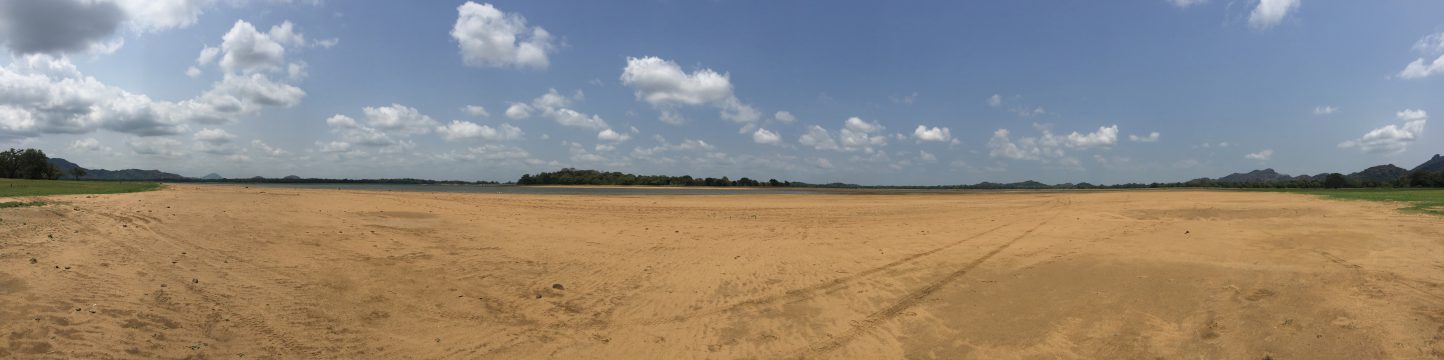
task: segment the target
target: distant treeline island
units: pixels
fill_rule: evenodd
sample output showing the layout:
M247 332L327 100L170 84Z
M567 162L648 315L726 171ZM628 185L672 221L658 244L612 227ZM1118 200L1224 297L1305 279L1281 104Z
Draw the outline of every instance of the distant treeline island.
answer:
M1236 173L1216 179L1204 178L1168 183L1130 183L1109 185L1082 183L1045 184L1037 181L1006 183L983 182L969 185L876 186L835 182L818 184L774 179L728 178L657 175L645 175L570 168L524 175L514 182L437 180L407 178L385 179L345 179L305 178L293 175L279 178L254 177L248 178L224 178L217 174L196 178L155 170L126 169L122 170L87 169L63 159L47 157L43 151L36 149L11 149L0 153L0 178L27 179L56 179L136 181L253 183L341 183L366 184L545 185L673 186L860 188L964 189L1108 189L1188 187L1201 188L1213 187L1224 188L1393 188L1397 187L1428 188L1444 187L1444 156L1437 155L1412 169L1406 169L1390 164L1371 167L1351 174L1333 173L1293 176L1278 173L1271 169L1257 170L1246 173Z

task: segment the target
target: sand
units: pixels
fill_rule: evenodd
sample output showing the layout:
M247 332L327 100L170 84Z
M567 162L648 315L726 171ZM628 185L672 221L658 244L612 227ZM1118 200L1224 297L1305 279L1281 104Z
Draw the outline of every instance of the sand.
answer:
M173 185L161 191L133 194L50 197L65 204L0 211L0 358L387 358L564 358L675 359L698 358L1048 358L1146 358L1311 359L1438 358L1444 351L1444 217L1399 213L1386 203L1332 201L1292 194L1208 191L1148 191L895 195L834 195L600 196L381 192Z

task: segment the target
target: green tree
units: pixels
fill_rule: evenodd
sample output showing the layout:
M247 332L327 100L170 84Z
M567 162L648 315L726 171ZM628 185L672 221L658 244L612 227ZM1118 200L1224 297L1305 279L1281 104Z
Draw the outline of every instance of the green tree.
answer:
M78 166L71 168L69 172L72 177L76 180L87 175L87 170Z
M1339 173L1329 173L1325 178L1323 184L1325 188L1334 189L1342 188L1347 186L1348 184L1347 178L1343 175Z

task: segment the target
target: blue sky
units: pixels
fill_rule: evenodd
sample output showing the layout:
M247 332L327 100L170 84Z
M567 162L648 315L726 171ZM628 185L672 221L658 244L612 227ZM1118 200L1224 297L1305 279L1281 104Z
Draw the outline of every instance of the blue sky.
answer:
M0 77L0 146L42 148L52 155L95 168L157 168L196 177L213 171L226 176L405 177L506 181L525 173L575 167L646 173L877 184L952 184L984 181L1121 182L1177 181L1268 167L1292 174L1353 171L1387 162L1410 168L1443 149L1444 130L1427 122L1444 111L1444 3L1432 1L1180 0L1085 2L1023 1L957 2L647 1L627 2L285 1L6 0L0 4L0 42L8 62Z

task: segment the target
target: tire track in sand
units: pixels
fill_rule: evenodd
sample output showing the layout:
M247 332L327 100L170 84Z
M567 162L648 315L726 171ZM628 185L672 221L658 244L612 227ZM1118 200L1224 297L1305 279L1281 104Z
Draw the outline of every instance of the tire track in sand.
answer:
M844 289L853 282L897 267L936 253L953 248L978 238L983 237L1012 224L1010 223L993 227L989 229L938 247L906 256L885 264L853 274L837 278L821 283L809 286L787 290L783 293L746 300L716 309L667 318L635 322L614 323L610 325L630 326L637 325L649 326L683 322L698 318L718 315L775 303L789 304L808 300Z
M906 310L915 306L945 286L964 276L980 265L1002 252L1056 218L1063 211L1059 210L1047 219L1041 222L1017 236L996 247L982 256L966 264L943 277L906 295L892 305L873 313L866 318L854 323L851 328L842 334L828 339L810 344L797 358L815 358L842 347L858 336L878 327L881 323L895 318Z

